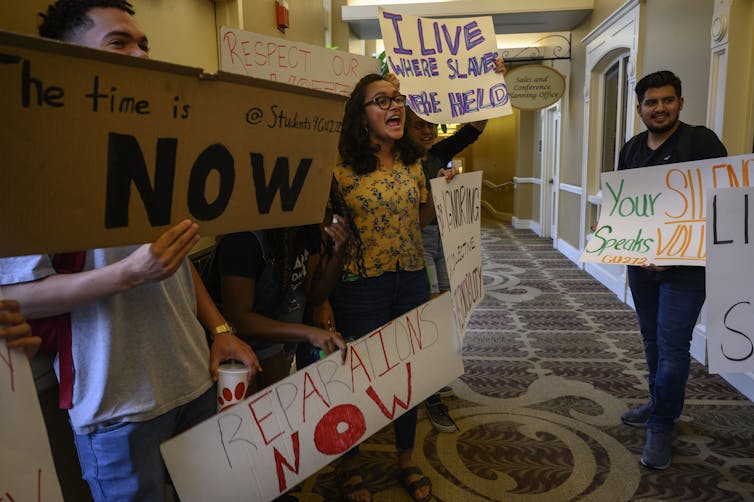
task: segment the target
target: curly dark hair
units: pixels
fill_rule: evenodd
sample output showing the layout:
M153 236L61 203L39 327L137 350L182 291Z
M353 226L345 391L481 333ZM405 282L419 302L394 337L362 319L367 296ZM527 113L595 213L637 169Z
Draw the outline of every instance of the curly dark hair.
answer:
M79 34L92 26L93 22L88 15L89 10L96 8L118 8L132 15L136 14L132 6L127 0L59 0L48 6L46 13L38 13L42 20L38 28L39 35L46 38L65 41L72 41Z
M344 164L351 167L358 174L364 174L375 171L379 162L375 153L380 149L371 144L368 132L364 125L366 115L363 103L366 98L366 89L369 84L385 79L380 75L376 74L368 74L360 79L354 88L346 104L338 146L339 153ZM396 150L402 163L407 164L412 164L418 160L423 153L420 147L404 136L395 143Z

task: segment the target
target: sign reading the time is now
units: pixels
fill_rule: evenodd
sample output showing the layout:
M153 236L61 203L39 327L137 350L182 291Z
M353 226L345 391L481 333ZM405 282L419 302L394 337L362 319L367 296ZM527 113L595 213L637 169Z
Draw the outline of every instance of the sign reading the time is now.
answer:
M511 106L523 110L535 110L545 108L557 102L565 92L565 80L562 74L552 68L541 65L525 65L514 68L507 72L505 79L508 84L508 90L511 100Z

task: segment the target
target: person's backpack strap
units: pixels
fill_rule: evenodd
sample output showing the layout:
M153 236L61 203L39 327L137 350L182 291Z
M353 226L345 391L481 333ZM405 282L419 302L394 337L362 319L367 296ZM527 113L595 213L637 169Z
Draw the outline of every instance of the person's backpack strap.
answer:
M59 375L59 405L61 409L72 409L72 400L74 372L72 353L72 332L70 312L57 315L28 321L34 334L42 338L41 352L58 353ZM86 251L81 252L61 253L53 255L52 264L57 273L76 273L83 270L86 258Z

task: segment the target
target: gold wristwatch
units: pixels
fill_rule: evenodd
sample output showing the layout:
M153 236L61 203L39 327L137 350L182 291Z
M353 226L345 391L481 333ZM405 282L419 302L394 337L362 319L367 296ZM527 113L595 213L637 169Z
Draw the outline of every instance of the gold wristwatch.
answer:
M231 326L227 321L213 328L211 335L214 341L215 336L219 335L224 333L235 334L235 331L232 325Z

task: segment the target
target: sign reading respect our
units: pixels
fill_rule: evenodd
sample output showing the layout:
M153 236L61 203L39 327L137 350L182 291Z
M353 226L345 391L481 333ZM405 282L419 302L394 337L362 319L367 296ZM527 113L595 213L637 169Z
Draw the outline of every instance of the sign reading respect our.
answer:
M707 255L706 270L707 316L706 330L709 373L745 373L754 371L754 292L751 287L754 282L754 267L749 266L754 245L754 188L750 187L735 188L721 188L708 191L707 206L707 229L706 243Z
M473 172L457 175L449 182L442 178L435 178L430 181L448 274L458 334L462 343L466 327L474 308L482 301L484 294L481 254L481 198L482 172Z
M754 153L739 156L695 161L602 173L602 203L597 227L584 249L579 261L598 263L632 265L704 265L706 257L706 217L708 209L706 202L706 191L715 188L750 186L750 166L754 170Z
M0 256L69 251L152 241L172 225L188 217L198 222L203 235L319 222L324 213L340 129L343 97L236 75L220 76L206 75L199 69L119 55L47 40L0 32L0 109L4 110L0 131L0 147L3 152L3 195L0 199Z
M401 91L407 98L407 103L416 114L433 123L463 123L492 118L512 113L507 86L502 74L495 73L495 62L498 57L494 28L491 17L429 19L392 12L380 8L378 16L385 49L385 57L389 70L400 79Z
M463 373L463 364L452 321L449 295L441 295L348 345L346 362L342 363L339 351L301 370L252 396L188 431L162 444L161 450L172 479L182 501L206 501L273 500L372 435Z
M290 84L348 96L360 78L371 73L380 73L380 63L376 58L358 55L317 46L226 27L222 27L220 34L220 67L222 71Z

